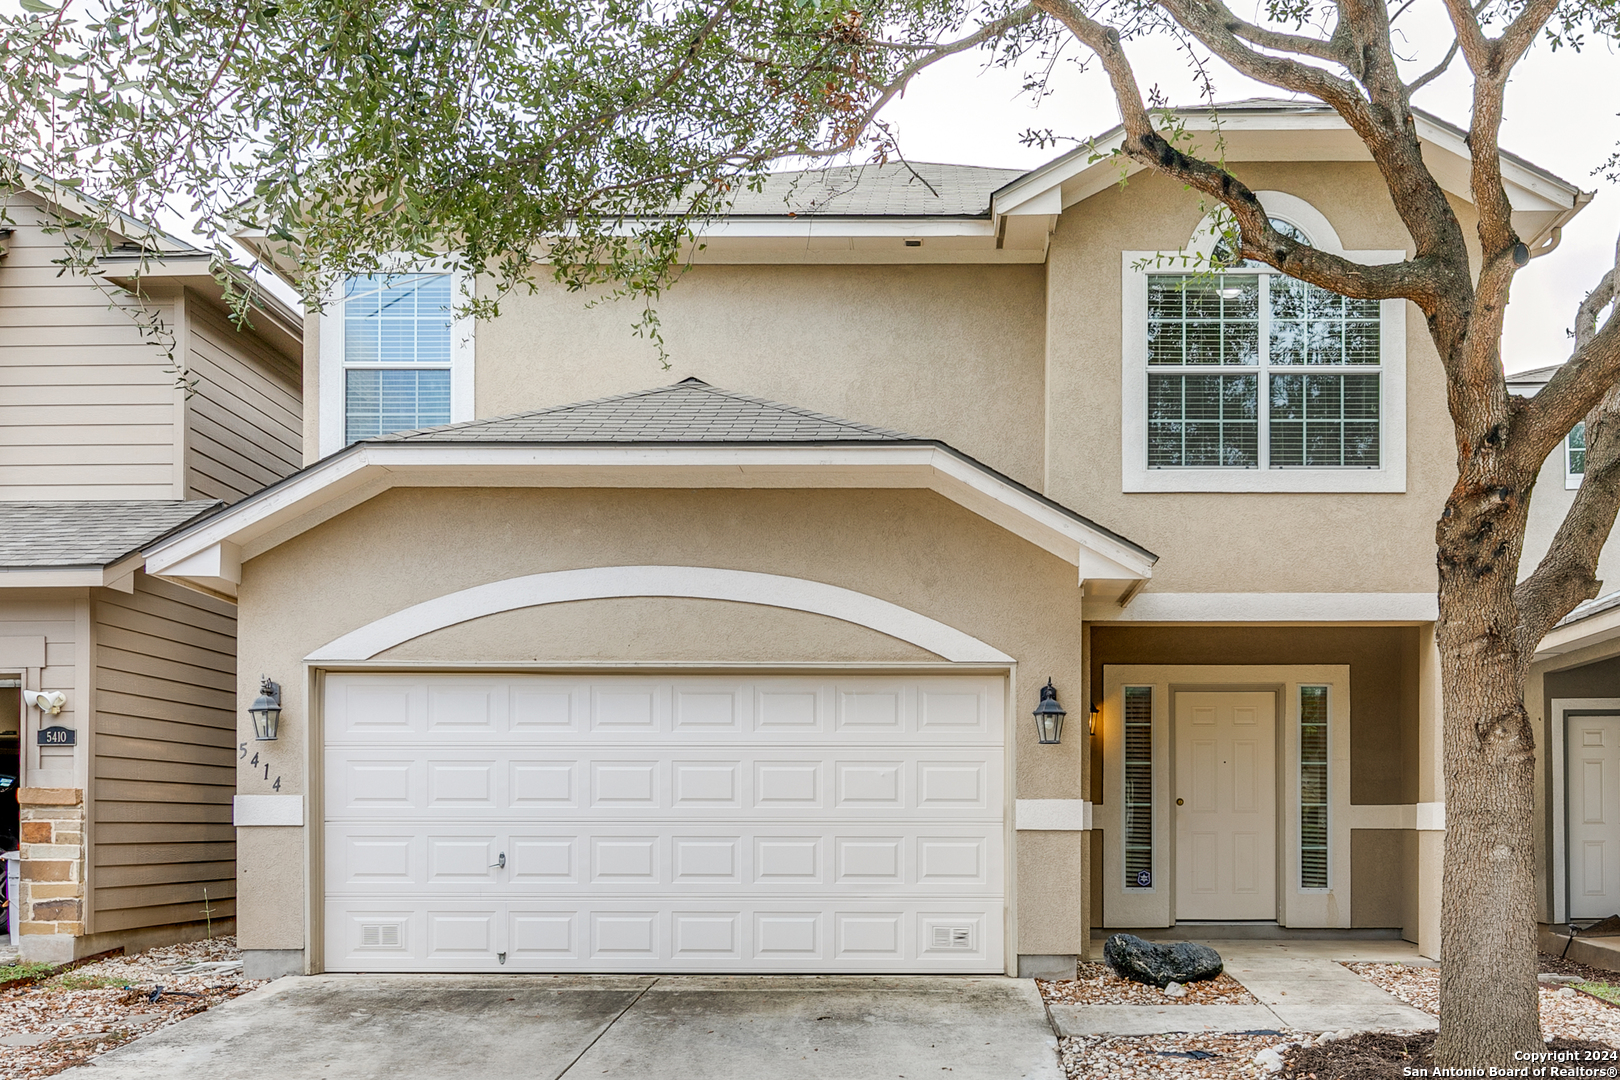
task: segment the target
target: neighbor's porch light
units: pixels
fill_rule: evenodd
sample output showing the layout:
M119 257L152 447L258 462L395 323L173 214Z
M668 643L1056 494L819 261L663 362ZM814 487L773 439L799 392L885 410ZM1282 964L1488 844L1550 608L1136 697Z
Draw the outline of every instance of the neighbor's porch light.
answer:
M1066 712L1057 699L1057 693L1050 677L1048 683L1040 689L1040 700L1033 713L1037 726L1038 739L1041 744L1060 744L1063 724Z
M250 708L256 741L272 741L278 738L279 719L281 712L281 689L279 684L265 676L261 676L261 692Z

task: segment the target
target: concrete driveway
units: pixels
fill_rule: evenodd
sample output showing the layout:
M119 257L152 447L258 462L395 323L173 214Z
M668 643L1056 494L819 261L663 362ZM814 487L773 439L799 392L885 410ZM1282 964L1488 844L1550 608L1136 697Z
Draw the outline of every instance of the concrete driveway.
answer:
M1033 981L986 977L518 976L327 976L284 979L59 1075L77 1080L286 1080L363 1080L420 1077L435 1080L759 1080L848 1080L961 1077L989 1080L1063 1080L1053 1030Z

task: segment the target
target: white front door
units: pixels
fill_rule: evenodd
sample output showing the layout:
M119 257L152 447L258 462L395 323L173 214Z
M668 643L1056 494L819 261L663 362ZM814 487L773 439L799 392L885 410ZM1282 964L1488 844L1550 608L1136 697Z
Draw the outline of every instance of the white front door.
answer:
M1175 694L1176 776L1173 811L1177 831L1176 920L1271 920L1277 917L1275 881L1276 867L1275 695L1268 692L1184 692Z
M1568 749L1567 830L1570 918L1602 918L1620 911L1620 716L1571 716L1567 718L1566 740Z
M538 972L875 972L998 973L1004 970L1005 680L999 676L755 675L751 676L332 674L325 684L325 967L331 971Z

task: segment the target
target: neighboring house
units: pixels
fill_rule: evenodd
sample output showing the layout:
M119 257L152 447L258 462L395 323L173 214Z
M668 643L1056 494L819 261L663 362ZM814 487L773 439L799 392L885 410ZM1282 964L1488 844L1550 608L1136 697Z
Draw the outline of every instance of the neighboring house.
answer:
M103 258L94 277L60 272L62 238L45 230L44 201L27 191L11 194L0 267L0 666L0 755L16 752L22 784L0 831L21 836L20 944L23 958L62 961L112 948L186 939L230 931L236 904L235 836L229 820L235 761L236 611L231 602L146 575L139 549L177 527L287 475L301 465L301 319L266 297L255 313L253 330L234 326L202 252L173 239L140 280L149 303L160 312L173 349L143 332L130 312L133 256ZM184 367L192 392L177 385L175 363Z
M1255 266L1204 279L1155 254L1210 249L1199 201L1174 181L1094 157L1088 146L1029 173L936 165L866 167L780 178L707 232L696 266L658 305L676 374L665 378L620 311L545 286L474 327L448 315L456 282L433 274L349 283L306 337L307 469L146 549L148 572L239 604L239 697L255 695L261 671L282 685L280 731L238 775L239 936L250 971L1070 972L1092 929L1240 921L1287 932L1405 935L1436 956L1443 824L1433 527L1456 467L1441 370L1420 317L1403 302L1353 303ZM1224 110L1224 154L1277 219L1323 248L1369 262L1402 258L1410 243L1359 140L1325 107L1250 101ZM1504 156L1505 179L1525 242L1544 252L1588 197L1540 168ZM1464 133L1420 113L1425 155L1472 229ZM1031 716L1049 682L1069 716L1059 744L1041 744Z
M1547 635L1538 648L1526 690L1526 704L1535 725L1537 745L1538 912L1542 922L1585 924L1620 912L1620 590L1620 546L1611 538L1599 560L1598 575L1605 592L1576 608ZM1545 551L1579 489L1584 471L1585 431L1581 423L1547 461L1538 480L1525 547L1524 572L1528 573ZM1531 395L1549 380L1556 365L1510 375L1510 388Z

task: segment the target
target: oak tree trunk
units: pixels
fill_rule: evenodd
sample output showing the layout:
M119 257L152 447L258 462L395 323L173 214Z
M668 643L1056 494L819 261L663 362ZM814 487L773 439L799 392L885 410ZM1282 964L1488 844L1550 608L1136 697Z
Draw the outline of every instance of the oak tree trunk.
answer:
M1534 734L1523 702L1530 657L1521 649L1514 587L1533 477L1506 475L1464 475L1449 500L1437 529L1440 586L1437 637L1442 679L1446 831L1441 912L1441 1030L1435 1049L1435 1062L1453 1066L1513 1066L1515 1051L1542 1050L1537 979L1534 819Z

